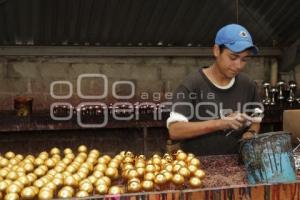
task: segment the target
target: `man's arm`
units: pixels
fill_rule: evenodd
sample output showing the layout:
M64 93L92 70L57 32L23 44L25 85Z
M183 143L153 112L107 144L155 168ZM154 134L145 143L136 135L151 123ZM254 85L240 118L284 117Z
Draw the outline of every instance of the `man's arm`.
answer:
M185 122L181 121L177 122L174 122L169 125L169 133L170 139L177 140L182 139L186 139L202 135L221 130L232 129L237 130L242 127L245 122L246 119L242 117L233 117L230 119L220 119L212 120L197 122Z

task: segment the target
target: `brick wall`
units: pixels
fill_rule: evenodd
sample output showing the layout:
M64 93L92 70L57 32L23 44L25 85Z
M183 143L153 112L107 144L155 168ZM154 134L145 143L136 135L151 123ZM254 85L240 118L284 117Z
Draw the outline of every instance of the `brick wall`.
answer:
M73 96L65 101L77 104L83 101L78 97L76 84L78 76L82 74L104 74L108 80L108 94L106 98L101 100L105 102L116 101L112 96L112 86L114 82L126 80L132 82L136 86L135 97L131 99L132 102L141 98L148 100L153 100L153 93L160 94L174 90L180 81L188 74L192 72L200 66L208 65L213 62L213 58L199 57L103 57L99 58L61 57L4 57L0 59L0 110L9 110L13 109L13 100L16 95L28 95L34 97L33 110L48 109L50 105L54 100L50 94L50 84L54 81L69 81L73 86ZM261 80L265 80L269 78L269 58L255 57L249 63L245 71L254 79ZM81 91L83 95L101 95L103 91L103 80L99 78L84 78L81 83ZM128 95L131 91L131 86L124 84L118 84L115 88L117 95ZM55 85L54 92L57 95L66 95L69 91L68 85Z

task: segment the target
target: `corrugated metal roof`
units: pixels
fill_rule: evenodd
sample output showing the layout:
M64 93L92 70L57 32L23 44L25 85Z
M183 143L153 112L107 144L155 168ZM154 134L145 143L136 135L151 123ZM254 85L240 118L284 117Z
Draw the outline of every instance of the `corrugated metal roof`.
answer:
M277 46L281 47L290 45L300 38L300 1L290 0L283 1L279 0L166 0L0 0L0 45L69 45L106 46L173 46L177 47L186 46L211 46L217 30L225 24L238 22L246 27L252 34L256 43L260 46Z

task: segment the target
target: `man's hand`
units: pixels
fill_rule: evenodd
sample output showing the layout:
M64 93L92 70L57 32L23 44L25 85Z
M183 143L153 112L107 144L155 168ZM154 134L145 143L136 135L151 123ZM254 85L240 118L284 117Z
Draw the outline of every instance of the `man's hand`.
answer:
M237 130L244 127L246 124L248 120L247 121L248 116L246 114L240 113L233 113L221 119L220 124L220 128L221 130L225 130L230 129Z

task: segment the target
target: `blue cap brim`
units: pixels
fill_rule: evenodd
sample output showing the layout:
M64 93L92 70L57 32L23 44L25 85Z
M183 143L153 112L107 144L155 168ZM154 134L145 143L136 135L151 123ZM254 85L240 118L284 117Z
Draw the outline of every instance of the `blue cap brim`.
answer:
M247 49L252 50L250 51L254 54L252 55L257 55L259 50L258 47L257 47L250 42L246 41L236 41L236 42L228 44L224 44L225 46L233 52L235 53L239 53L246 50Z

